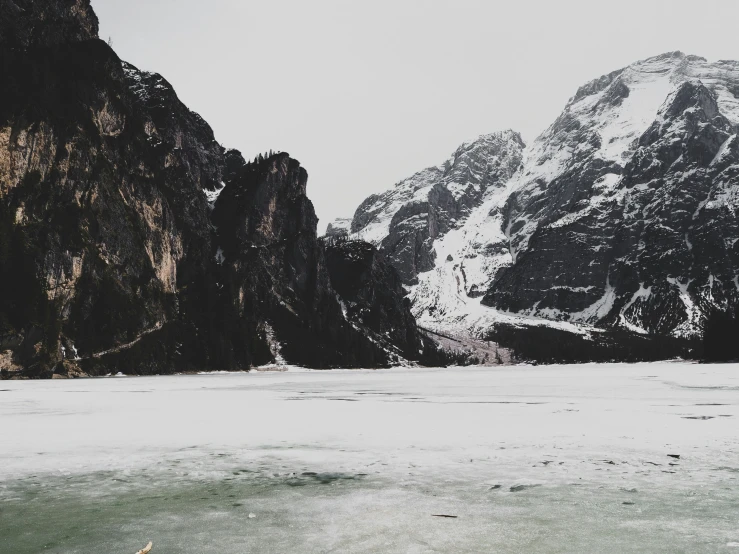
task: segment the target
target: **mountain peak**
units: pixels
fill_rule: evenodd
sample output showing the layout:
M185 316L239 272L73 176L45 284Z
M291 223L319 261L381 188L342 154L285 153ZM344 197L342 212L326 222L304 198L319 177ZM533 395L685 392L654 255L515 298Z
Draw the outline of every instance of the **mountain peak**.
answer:
M684 61L693 62L703 62L707 63L707 59L701 56L687 54L678 50L649 57L639 61L631 65L659 62L680 62Z
M677 74L688 76L701 71L700 65L711 65L706 59L700 56L686 54L680 51L672 51L642 59L622 68L604 75L593 80L580 87L567 105L573 105L585 98L600 93L619 80L633 81L637 75L639 81L658 80L662 77ZM724 61L718 64L729 64ZM695 70L690 68L696 66Z
M480 135L477 139L463 144L462 147L467 144L473 144L483 142L509 142L511 141L519 143L523 147L525 147L525 143L519 132L512 129L505 129L507 130L497 131Z

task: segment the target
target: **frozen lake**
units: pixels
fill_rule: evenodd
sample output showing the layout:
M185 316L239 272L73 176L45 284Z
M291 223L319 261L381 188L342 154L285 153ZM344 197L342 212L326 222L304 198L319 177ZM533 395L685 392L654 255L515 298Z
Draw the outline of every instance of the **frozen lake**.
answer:
M739 365L662 364L266 373L32 382L0 382L0 551L16 554L61 553L134 553L151 539L154 554L189 553L450 552L563 553L739 553Z

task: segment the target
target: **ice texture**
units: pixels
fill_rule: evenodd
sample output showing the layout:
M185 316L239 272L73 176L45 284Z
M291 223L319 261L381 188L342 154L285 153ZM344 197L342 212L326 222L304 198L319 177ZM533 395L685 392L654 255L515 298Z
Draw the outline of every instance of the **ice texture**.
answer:
M18 553L135 552L152 539L155 552L231 553L252 552L692 552L724 552L739 541L739 434L739 373L737 365L699 365L676 362L655 364L358 371L254 373L46 382L3 382L0 393L0 551Z

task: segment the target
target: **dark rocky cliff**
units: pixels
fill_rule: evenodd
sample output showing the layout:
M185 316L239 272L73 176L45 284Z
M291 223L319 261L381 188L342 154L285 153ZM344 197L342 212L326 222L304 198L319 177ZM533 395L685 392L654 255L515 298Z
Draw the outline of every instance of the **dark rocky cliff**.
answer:
M229 151L226 156L225 187L214 204L213 221L216 228L215 259L227 290L227 297L234 299L240 317L250 319L266 330L287 361L317 367L343 366L348 367L387 365L390 361L387 352L367 338L363 332L344 318L327 270L323 247L316 235L317 218L312 204L306 195L307 173L297 161L284 154L277 154L262 161L246 163L237 151Z
M90 4L90 0L0 0L0 45L14 49L49 47L98 38L98 20Z
M224 152L205 121L182 104L167 80L122 62L107 44L97 39L97 21L87 1L4 1L0 26L0 228L0 368L4 376L94 375L119 371L142 374L193 370L242 369L274 360L277 342L286 361L317 367L387 365L387 353L344 319L326 270L323 251L316 237L316 216L306 194L307 173L285 153L248 165L237 152Z
M384 256L371 244L361 241L338 240L327 240L326 257L332 283L341 300L342 308L348 320L370 331L373 341L402 359L435 365L443 365L448 361L438 352L436 344L420 332L410 309L410 301L406 298L400 275Z

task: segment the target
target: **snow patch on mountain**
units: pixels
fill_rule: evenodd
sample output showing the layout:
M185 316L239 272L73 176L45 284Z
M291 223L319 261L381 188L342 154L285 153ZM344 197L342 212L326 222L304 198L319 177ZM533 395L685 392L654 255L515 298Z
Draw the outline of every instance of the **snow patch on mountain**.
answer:
M694 300L689 291L692 280L689 279L685 282L681 282L680 279L668 277L666 281L678 289L680 299L683 304L687 314L687 319L675 329L674 334L677 336L693 336L699 327L699 320L701 315L701 311Z
M623 327L633 332L640 334L647 334L649 333L638 324L634 317L629 315L629 310L639 301L645 301L649 299L652 294L652 286L645 288L644 283L641 283L639 289L622 309L619 315L619 321Z
M411 288L410 297L416 311L428 311L435 306L440 318L455 305L469 296L480 296L486 289L489 284L491 276L501 267L512 263L512 258L507 246L508 238L502 229L503 219L502 209L510 193L510 186L499 189L492 189L488 191L482 204L471 214L460 228L451 230L444 236L434 242L437 264L433 270L419 275L419 284Z
M226 186L224 182L221 182L220 186L214 190L203 189L204 194L205 194L208 205L210 210L214 209L216 201L225 187Z

